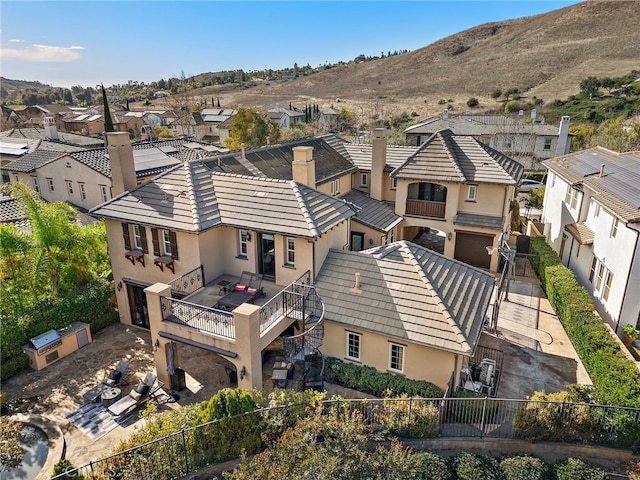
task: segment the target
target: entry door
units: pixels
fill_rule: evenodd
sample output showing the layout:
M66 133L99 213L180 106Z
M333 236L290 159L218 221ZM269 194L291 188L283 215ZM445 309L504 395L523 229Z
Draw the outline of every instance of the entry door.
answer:
M362 251L364 248L364 233L352 232L351 233L351 250L354 251Z
M261 250L261 273L265 277L275 281L275 243L274 236L270 234L261 234L261 240L260 244Z
M128 285L129 302L132 320L132 324L138 326L148 329L150 328L148 316L147 302L146 295L143 288L136 286Z

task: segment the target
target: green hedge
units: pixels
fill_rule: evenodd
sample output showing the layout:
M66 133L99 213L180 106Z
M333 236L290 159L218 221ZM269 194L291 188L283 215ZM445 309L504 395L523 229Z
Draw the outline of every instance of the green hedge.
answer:
M5 380L28 367L28 360L21 347L26 344L30 338L34 337L51 329L60 329L76 321L84 322L90 325L91 331L95 332L109 325L118 321L118 313L112 301L114 294L112 285L104 280L99 280L68 294L64 297L52 302L43 303L37 308L28 313L3 319L0 323L0 357L2 364L1 379Z
M552 305L596 387L594 398L599 403L632 407L640 407L640 373L633 362L626 358L617 342L612 338L603 321L594 311L593 300L585 288L579 285L572 272L562 264L558 256L542 237L531 238L531 253L538 256L532 257L531 262Z
M327 357L325 365L325 381L350 388L379 397L395 397L404 394L410 397L440 398L445 394L440 388L430 382L407 379L403 376L380 372L374 368L345 362L333 357Z

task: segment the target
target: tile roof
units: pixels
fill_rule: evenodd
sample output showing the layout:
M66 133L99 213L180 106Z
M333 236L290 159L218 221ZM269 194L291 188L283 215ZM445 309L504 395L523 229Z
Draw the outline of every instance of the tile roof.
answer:
M503 133L521 133L525 135L531 134L547 136L557 136L559 129L552 125L536 123L526 123L519 119L503 115L453 115L449 114L447 118L443 118L439 116L432 117L425 120L416 125L411 126L405 129L404 133L418 134L423 135L431 135L441 130L448 129L452 130L456 135L471 135L475 136L486 135L493 135Z
M373 199L368 195L358 190L352 190L339 198L354 204L361 210L351 219L381 232L389 232L404 219L400 216L395 214L393 206L386 202L380 201Z
M58 151L37 150L27 154L13 161L5 166L5 170L16 172L31 172L44 165L59 158L64 157L67 153Z
M451 130L443 130L433 135L419 147L417 151L391 173L392 177L415 180L466 183L473 182L493 184L516 185L524 173L524 167L516 161L482 143L470 136L460 135L454 135Z
M593 244L595 234L591 229L586 223L582 222L583 223L577 223L569 224L565 226L565 230L569 233L582 245Z
M359 169L366 170L370 170L373 146L370 144L362 144L346 143L344 146L353 162ZM405 146L387 145L387 154L385 170L390 171L402 165L412 155L417 151L418 147L414 146Z
M26 218L26 209L23 201L7 195L0 194L0 223L9 223L21 227L28 225L28 221Z
M505 223L505 217L500 217L488 215L458 212L454 217L453 223L457 225L480 227L498 230L502 230Z
M406 241L400 241L392 244L361 252L354 252L331 249L319 273L315 283L318 292L324 301L327 320L340 323L351 328L366 330L401 340L466 355L472 355L480 335L495 284L494 275ZM354 292L354 276L356 272L360 273L360 291Z
M572 185L581 185L591 191L591 198L613 213L617 217L626 222L635 223L640 222L640 151L621 153L617 153L601 147L596 147L551 159L541 163ZM604 177L599 175L601 166L604 166Z
M222 225L271 232L300 237L313 238L354 215L354 208L344 201L319 192L297 182L213 172L201 160L180 165L92 210L95 215L124 222L156 226L173 230L197 233Z
M51 141L60 144L68 144L87 148L92 147L100 146L104 144L103 139L63 132L58 130L59 141ZM18 138L47 140L47 136L44 129L34 128L17 128L6 131L0 132L0 137Z

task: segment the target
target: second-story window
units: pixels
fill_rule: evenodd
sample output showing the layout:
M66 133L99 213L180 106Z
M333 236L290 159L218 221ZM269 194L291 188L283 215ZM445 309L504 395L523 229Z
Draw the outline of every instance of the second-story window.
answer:
M40 193L39 183L38 182L38 178L34 176L32 178L33 189L34 187L35 192Z
M592 263L590 271L589 280L590 284L591 282L592 284L595 277L595 274L598 261L596 257L594 256L592 260Z
M66 181L68 193L68 195L72 196L74 194L73 185L72 181Z
M108 190L106 186L104 185L100 185L101 194L102 198L102 201L105 202L109 199L108 194Z
M610 236L613 238L615 238L617 234L619 224L619 220L618 218L614 218L613 222Z
M295 242L293 238L286 238L286 252L287 264L292 266L295 265Z
M331 182L331 195L338 195L340 192L340 179L337 179Z
M86 200L87 197L86 192L86 187L84 183L79 183L79 186L81 198L82 200Z
M156 257L169 257L174 260L178 260L178 254L177 237L175 232L167 229L163 229L151 228L153 252Z
M368 185L368 174L366 173L361 173L360 180L360 186L365 187Z
M161 229L162 237L162 252L164 255L171 256L172 252L170 234L169 230L163 229L162 231Z
M544 141L544 143L543 150L547 151L551 150L552 144L552 139L550 138L546 138Z
M54 187L54 182L52 178L47 178L48 186L50 192L54 192L55 188Z
M477 185L470 185L468 186L467 197L467 201L476 201L477 187Z
M570 185L568 185L567 193L566 194L565 199L565 203L567 203L572 209L576 208L579 191L574 188Z
M134 224L133 227L133 237L134 241L133 245L134 249L142 250L142 238L144 227L139 226L141 225Z

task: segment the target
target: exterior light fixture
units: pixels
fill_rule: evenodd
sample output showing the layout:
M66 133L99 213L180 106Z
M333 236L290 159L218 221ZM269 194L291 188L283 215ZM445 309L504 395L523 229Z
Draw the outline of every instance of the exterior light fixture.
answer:
M453 236L452 232L450 232L447 234L447 238L450 242L452 240Z
M159 339L156 339L152 346L152 351L155 353L158 349L160 345Z
M123 285L121 281L117 283L116 287L118 292L122 291Z
M243 366L240 371L239 373L241 381L242 380L243 380L246 375L247 375L247 371L245 366Z

